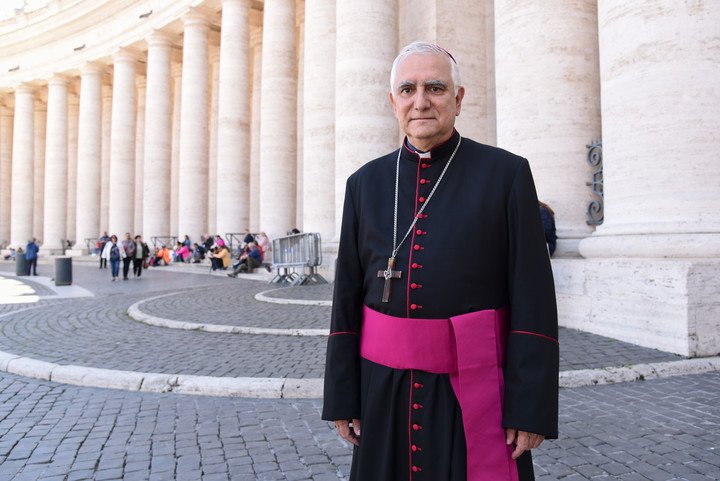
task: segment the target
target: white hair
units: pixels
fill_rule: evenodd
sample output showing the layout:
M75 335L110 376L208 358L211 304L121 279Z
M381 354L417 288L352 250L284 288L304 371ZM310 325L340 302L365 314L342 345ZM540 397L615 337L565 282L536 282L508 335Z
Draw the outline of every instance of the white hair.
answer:
M403 48L392 64L390 79L390 92L394 95L393 91L398 67L401 62L406 58L412 55L421 54L428 54L439 55L447 59L449 65L451 70L451 75L454 85L455 96L458 93L461 83L459 68L456 61L448 51L439 45L426 42L421 42L417 41L409 44Z

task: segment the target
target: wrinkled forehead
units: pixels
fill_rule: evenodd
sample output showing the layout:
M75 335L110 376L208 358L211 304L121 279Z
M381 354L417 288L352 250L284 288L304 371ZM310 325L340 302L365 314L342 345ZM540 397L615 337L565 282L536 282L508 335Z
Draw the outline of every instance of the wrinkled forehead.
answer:
M394 87L400 84L409 82L418 84L433 81L440 81L453 86L451 67L450 63L452 60L447 55L431 52L420 52L418 53L413 53L399 60L394 81Z

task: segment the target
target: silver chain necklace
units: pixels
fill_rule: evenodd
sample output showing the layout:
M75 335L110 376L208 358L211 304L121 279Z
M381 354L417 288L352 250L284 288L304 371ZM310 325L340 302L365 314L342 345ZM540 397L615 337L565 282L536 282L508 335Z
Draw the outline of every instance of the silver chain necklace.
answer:
M398 208L399 188L399 175L400 159L402 150L402 146L398 153L396 165L395 193L394 212L393 250L390 258L395 259L400 248L407 238L410 233L413 229L424 210L430 202L437 188L440 184L446 172L453 160L461 144L462 137L460 137L456 146L433 188L422 206L416 214L414 219L400 243L396 245L397 241Z

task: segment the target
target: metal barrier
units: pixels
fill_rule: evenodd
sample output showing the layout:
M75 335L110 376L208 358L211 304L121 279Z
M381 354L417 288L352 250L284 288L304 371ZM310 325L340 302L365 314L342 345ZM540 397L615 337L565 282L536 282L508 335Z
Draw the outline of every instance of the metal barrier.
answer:
M154 248L156 248L160 245L165 246L169 245L172 249L177 243L177 236L154 236L150 238Z
M85 237L84 242L88 250L88 253L93 253L102 254L98 251L100 251L99 247L97 246L98 238L86 238Z
M277 284L288 284L292 286L315 284L327 284L326 280L317 272L317 267L322 264L321 238L319 233L303 233L275 239L272 241L273 257L273 263L277 270L276 276L269 282ZM300 268L300 273L294 270Z

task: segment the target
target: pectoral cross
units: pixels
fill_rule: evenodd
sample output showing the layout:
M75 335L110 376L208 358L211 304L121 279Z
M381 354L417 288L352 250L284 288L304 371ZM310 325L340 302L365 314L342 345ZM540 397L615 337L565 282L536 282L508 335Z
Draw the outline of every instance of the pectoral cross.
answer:
M392 257L388 259L388 266L386 270L382 270L378 271L377 277L381 277L385 279L382 302L387 303L390 301L392 290L391 280L401 278L402 272L400 271L393 270L396 264L396 259Z

